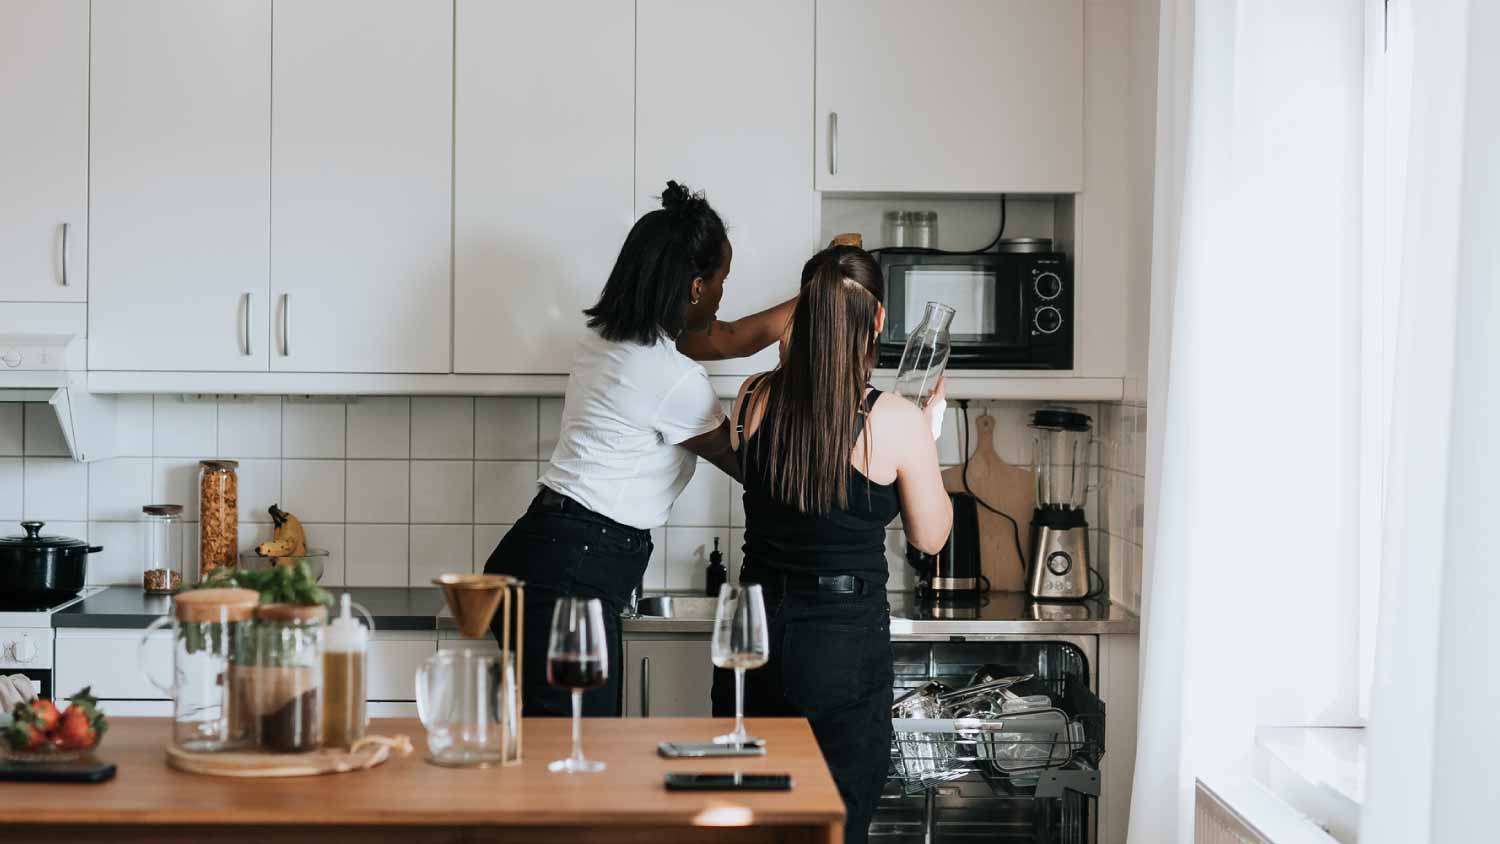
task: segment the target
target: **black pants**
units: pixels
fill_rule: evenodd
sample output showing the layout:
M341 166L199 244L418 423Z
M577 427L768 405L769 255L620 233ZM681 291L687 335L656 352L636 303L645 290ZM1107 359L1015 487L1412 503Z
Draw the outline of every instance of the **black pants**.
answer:
M617 716L621 714L621 673L624 667L620 615L632 589L640 582L652 552L651 532L622 525L546 488L533 501L526 514L509 530L485 564L485 572L511 575L524 581L525 593L524 646L522 672L523 714L527 716L571 716L571 692L547 684L546 657L554 605L560 596L575 596L602 600L608 643L608 683L583 694L583 713L589 716Z
M858 594L836 594L785 587L777 576L748 572L742 582L760 581L764 589L770 636L770 657L766 666L745 672L745 715L750 716L795 716L807 718L846 807L845 842L864 842L890 765L893 669L887 596L883 590L866 585ZM715 670L712 697L715 717L734 715L734 671Z

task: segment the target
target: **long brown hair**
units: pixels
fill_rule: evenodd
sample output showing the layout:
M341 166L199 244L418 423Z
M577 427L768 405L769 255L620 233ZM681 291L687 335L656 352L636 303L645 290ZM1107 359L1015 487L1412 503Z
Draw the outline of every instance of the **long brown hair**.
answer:
M853 246L834 246L817 253L803 268L802 291L795 308L785 361L767 377L768 395L762 423L766 435L760 441L768 447L769 484L771 497L803 513L821 514L848 506L847 490L855 426L876 354L876 321L884 295L884 284L878 263L868 252Z

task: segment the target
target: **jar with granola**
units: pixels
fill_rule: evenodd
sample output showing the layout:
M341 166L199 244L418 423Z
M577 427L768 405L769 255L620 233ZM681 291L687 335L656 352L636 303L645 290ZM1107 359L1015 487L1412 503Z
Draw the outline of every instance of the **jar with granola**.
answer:
M238 504L237 461L229 460L200 460L200 580L209 577L216 569L235 566L238 550Z

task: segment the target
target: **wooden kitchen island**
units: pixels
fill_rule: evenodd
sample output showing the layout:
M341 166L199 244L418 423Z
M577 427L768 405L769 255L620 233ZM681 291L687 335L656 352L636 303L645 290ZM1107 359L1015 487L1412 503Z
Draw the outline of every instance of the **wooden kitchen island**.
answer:
M6 783L0 786L0 836L4 841L97 842L142 841L199 842L252 842L306 840L336 844L399 841L405 844L436 842L631 842L635 844L690 844L696 842L772 842L834 844L842 840L843 806L806 721L798 719L750 719L748 730L767 739L768 755L735 759L667 760L655 752L658 741L703 741L733 726L718 719L591 719L584 722L585 754L607 763L601 774L550 774L546 763L569 753L569 722L564 719L528 719L523 726L525 762L515 767L455 770L424 763L425 735L419 721L402 719L372 721L371 734L410 736L417 751L368 771L317 777L258 780L196 776L167 768L163 754L170 726L166 719L113 718L98 756L119 766L115 780L98 785ZM731 772L790 772L796 783L790 792L668 793L661 783L666 772Z

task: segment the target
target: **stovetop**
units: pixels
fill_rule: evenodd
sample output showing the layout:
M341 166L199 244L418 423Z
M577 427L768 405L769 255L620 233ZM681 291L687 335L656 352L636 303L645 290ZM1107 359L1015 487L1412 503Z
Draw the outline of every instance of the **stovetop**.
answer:
M50 615L75 604L90 596L103 591L107 587L97 586L86 587L76 596L60 601L45 603L34 601L14 601L0 594L0 627L50 627Z

